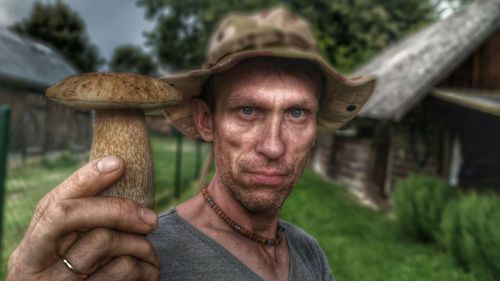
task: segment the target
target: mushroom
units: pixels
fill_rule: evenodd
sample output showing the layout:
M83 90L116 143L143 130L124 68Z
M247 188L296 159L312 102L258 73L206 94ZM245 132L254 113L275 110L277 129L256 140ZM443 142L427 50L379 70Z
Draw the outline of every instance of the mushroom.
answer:
M100 194L107 196L119 196L131 199L148 208L153 208L154 204L153 173L153 167L149 136L145 124L144 109L152 110L179 103L181 99L181 94L171 86L157 79L137 74L121 73L86 73L69 77L46 90L46 96L51 100L70 107L95 110L94 134L90 156L90 160L110 155L116 155L121 157L125 160L127 168L124 177Z

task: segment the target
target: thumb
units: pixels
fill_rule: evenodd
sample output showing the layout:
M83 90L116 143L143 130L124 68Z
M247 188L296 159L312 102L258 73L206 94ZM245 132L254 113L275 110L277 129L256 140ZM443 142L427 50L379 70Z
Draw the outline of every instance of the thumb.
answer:
M121 158L116 156L108 156L98 159L96 159L88 163L74 173L52 191L58 200L70 199L77 198L94 196L117 181L124 173L126 169L125 161Z

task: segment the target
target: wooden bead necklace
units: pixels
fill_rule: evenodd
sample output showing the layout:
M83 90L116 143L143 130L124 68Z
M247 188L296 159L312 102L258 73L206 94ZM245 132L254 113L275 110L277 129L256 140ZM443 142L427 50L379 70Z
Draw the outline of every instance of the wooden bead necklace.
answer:
M228 217L215 203L208 192L207 188L203 188L201 191L206 200L208 204L221 219L230 226L233 230L249 239L264 245L274 246L278 246L282 241L282 235L284 231L284 228L278 225L277 233L274 239L264 237L254 233L242 227Z

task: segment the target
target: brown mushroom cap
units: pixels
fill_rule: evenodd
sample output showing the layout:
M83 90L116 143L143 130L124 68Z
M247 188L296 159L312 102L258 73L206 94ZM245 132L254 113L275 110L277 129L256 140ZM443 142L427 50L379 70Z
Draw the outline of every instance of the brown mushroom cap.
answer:
M140 108L143 109L154 109L179 103L182 99L180 92L161 80L146 76L137 74L125 73L85 73L79 75L71 76L56 84L46 90L46 96L50 99L56 102L67 106L84 109Z

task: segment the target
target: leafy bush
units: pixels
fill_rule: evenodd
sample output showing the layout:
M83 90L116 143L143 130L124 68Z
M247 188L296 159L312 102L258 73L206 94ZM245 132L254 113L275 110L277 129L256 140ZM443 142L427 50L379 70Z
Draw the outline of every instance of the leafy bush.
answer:
M454 198L457 193L455 189L447 184L444 180L435 177L423 175L411 175L396 185L394 197L395 208L399 229L406 235L415 239L423 241L428 241L437 240L440 233L439 229L444 208L450 199Z
M492 280L500 280L500 198L495 195L490 196L474 193L470 193L462 196L458 199L448 205L444 211L441 225L442 233L439 240L442 245L447 249L458 263L463 267L479 274L484 278L488 278Z

